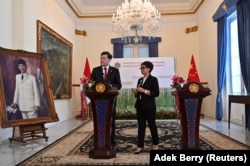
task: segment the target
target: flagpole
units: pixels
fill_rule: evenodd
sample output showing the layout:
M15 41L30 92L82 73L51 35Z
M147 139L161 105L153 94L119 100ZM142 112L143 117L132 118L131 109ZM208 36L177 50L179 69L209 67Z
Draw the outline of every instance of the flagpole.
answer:
M80 96L81 108L80 113L81 111L80 115L76 115L75 119L84 119L82 120L90 119L91 117L91 115L88 103L87 102L87 98L85 94L85 92L83 92L82 83L78 84L72 84L73 87L80 87ZM88 59L86 56L85 64L83 72L83 77L87 79L88 80L90 80L91 76L91 71Z
M82 110L80 110L80 114L76 115L75 118L78 119L82 119L83 115L82 114ZM72 84L72 87L80 87L80 84Z

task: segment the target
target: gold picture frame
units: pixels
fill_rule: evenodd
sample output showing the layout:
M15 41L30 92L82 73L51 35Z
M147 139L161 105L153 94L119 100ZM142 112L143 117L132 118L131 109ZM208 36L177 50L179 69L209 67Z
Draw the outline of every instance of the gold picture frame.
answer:
M51 88L49 87L50 83L47 60L41 54L19 50L13 50L4 48L0 48L0 109L1 127L4 128L16 126L54 122L59 121L59 119L55 109L53 98L53 94ZM24 102L19 100L24 99L21 95L20 91L16 89L20 89L24 92L21 94L29 97L25 97L26 101L25 103L33 103L34 93L36 87L36 97L39 104L38 109L34 109L37 116L28 117L28 116L24 118L24 112L20 109L24 107L19 104ZM27 72L24 79L20 80L20 62L24 63L27 69ZM16 107L13 107L13 103L17 104ZM34 108L35 103L34 105L29 107ZM29 82L26 80L30 79Z
M53 93L54 99L62 99L71 98L72 96L72 50L73 46L70 42L43 23L41 21L37 20L37 52L39 53L43 53L47 59L48 60L49 72L51 82L51 86Z

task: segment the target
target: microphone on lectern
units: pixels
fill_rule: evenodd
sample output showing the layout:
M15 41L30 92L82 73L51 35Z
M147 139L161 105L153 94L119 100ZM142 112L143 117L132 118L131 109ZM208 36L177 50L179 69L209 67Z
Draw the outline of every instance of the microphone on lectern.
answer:
M106 80L103 81L105 82L111 86L112 88L112 85L107 76ZM104 73L103 74L104 76Z

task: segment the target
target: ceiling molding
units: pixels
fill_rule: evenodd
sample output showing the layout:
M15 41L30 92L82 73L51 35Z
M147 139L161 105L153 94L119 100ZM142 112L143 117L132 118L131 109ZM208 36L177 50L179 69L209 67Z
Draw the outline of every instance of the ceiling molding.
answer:
M104 6L97 5L95 6L93 5L100 3L100 1L94 0L90 1L93 2L91 6L86 6L90 4L83 4L83 0L65 0L66 3L71 11L75 14L77 18L81 19L82 18L101 18L112 17L113 14L116 10L120 4L116 6L112 4ZM165 4L166 0L158 0L157 3L153 3L153 4L161 14L162 16L171 15L186 15L195 14L201 6L203 4L204 0L184 0L180 1L177 3L170 2Z
M171 12L167 13L162 17L163 25L162 29L173 28L181 28L186 29L187 27L191 27L196 26L198 22L201 22L205 18L212 12L217 9L218 5L220 4L222 0L166 0L150 0L153 1L176 2L180 3L185 1L187 3L181 3L181 6L189 6L190 3L192 7L189 12L184 12L180 10L175 9ZM77 30L89 32L94 31L106 30L108 31L112 30L112 22L111 20L112 16L107 14L108 15L96 16L94 15L82 18L75 13L77 11L73 11L70 6L72 4L66 4L71 0L56 0L59 5L72 20L75 24ZM103 1L97 0L93 0L96 4L101 5L105 2L116 1L125 1L123 0L107 0ZM74 0L77 1L81 1L87 4L90 4L92 0ZM172 6L168 4L169 8ZM113 7L116 8L118 7Z
M161 15L183 15L196 14L196 13L203 3L205 1L203 0L199 1L195 1L198 3L195 4L191 10L192 11L187 12L183 11L167 12L166 13L164 12L161 13Z
M93 19L81 19L77 22L76 27L76 28L80 30L84 30L88 32L91 31L108 31L112 30L112 23L110 20L110 18L97 18ZM178 16L180 15L176 16L167 17L163 17L162 20L163 22L162 29L173 27L171 28L181 28L186 29L186 27L191 27L197 25L195 21L195 18L197 18L193 15L186 15Z

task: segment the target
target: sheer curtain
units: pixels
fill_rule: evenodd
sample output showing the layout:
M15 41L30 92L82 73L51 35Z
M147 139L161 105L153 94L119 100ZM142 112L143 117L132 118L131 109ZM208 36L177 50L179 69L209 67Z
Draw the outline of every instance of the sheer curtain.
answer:
M227 39L226 32L226 20L227 16L226 14L227 10L224 9L224 2L222 2L218 8L216 12L213 16L213 21L217 22L217 67L217 91L216 108L215 115L216 113L216 118L217 120L221 120L223 117L223 108L222 95L222 91L225 79L226 63L226 43Z
M227 42L226 37L226 17L222 17L219 21L218 19L217 28L217 38L218 52L217 57L218 55L217 62L217 90L216 109L216 118L217 120L221 120L223 117L223 110L222 95L222 91L225 79L226 69L226 44L227 46L226 40Z

